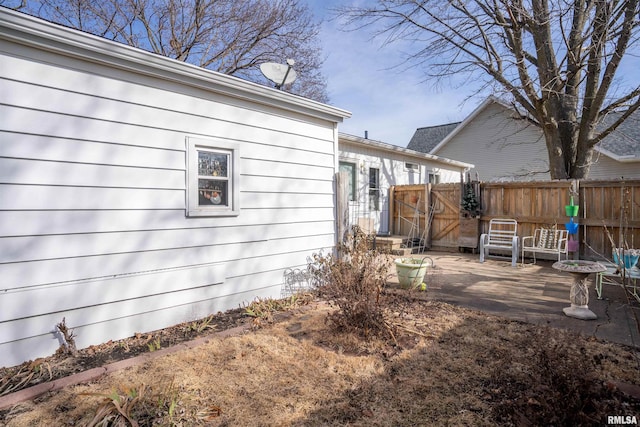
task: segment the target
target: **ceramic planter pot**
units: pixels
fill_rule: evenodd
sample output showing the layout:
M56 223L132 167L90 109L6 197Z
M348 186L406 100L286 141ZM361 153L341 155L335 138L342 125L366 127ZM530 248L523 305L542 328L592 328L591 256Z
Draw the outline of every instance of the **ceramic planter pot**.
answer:
M638 262L640 258L640 249L632 249L622 250L622 248L614 248L613 251L613 257L614 263L619 265L621 264L620 259L621 252L623 260L625 269L629 269L634 267Z
M423 283L427 268L430 264L430 262L424 259L402 258L394 259L399 282L402 288L409 289L418 288Z
M567 250L570 252L577 252L579 248L579 241L577 240L568 240L567 243Z
M565 206L566 216L571 217L575 217L578 215L579 207L578 205L567 205Z
M577 233L579 224L572 221L565 223L565 227L569 234L575 234Z

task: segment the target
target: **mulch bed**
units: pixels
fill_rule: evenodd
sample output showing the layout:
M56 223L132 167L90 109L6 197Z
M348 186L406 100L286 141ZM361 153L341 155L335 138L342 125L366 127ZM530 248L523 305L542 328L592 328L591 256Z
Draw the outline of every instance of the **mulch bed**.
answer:
M229 329L242 325L251 320L242 307L213 315L203 319L177 325L148 333L139 333L125 339L107 342L71 352L61 346L54 355L25 362L17 366L0 368L0 397L44 382L51 381L119 361L127 359L162 348L170 347L221 331Z

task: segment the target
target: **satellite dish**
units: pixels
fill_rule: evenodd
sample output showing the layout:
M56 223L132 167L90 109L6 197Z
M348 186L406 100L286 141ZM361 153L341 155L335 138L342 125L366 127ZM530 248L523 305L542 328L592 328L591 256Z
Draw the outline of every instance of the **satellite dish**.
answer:
M265 77L275 83L276 88L280 89L283 85L293 83L297 77L297 73L292 68L295 63L294 59L287 59L287 65L275 63L264 63L260 65L260 70Z

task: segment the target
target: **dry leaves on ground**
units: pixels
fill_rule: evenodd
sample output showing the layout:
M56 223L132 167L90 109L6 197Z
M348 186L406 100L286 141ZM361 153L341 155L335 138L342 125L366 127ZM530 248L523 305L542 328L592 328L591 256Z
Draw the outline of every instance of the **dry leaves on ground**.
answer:
M429 300L416 293L387 292L388 322L395 326L398 344L372 339L366 341L348 332L331 330L325 321L332 308L322 303L286 319L242 335L221 339L211 339L209 343L106 376L93 383L75 386L14 407L0 416L7 426L60 425L87 425L114 393L127 400L133 391L139 395L130 413L140 425L179 425L186 426L277 425L334 426L351 425L603 425L607 415L640 416L640 400L632 393L623 393L615 384L640 387L638 350L581 337L569 332L516 322Z

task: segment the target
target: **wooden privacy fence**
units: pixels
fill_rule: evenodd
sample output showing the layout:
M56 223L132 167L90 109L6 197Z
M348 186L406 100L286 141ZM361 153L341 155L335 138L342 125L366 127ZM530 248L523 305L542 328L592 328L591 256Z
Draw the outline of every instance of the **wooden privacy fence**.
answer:
M581 181L579 186L581 205L579 214L581 225L579 229L581 244L581 254L586 258L600 259L602 255L612 258L611 247L605 226L618 247L625 239L629 247L640 248L640 180L632 181Z
M535 228L552 227L564 228L569 219L566 215L565 208L573 194L575 204L579 205L579 211L575 221L579 223L578 234L572 237L579 241L579 254L580 258L594 259L611 258L611 236L617 246L624 239L630 247L640 247L640 180L608 181L550 181L495 183L480 183L480 199L482 214L479 220L478 235L487 231L489 222L493 218L512 218L518 220L518 235L522 237L534 234ZM421 230L431 224L426 233L428 247L435 249L448 249L461 247L461 229L460 203L461 199L461 184L426 184L393 187L391 193L389 230L396 235L407 235L412 225L407 219L417 214Z

